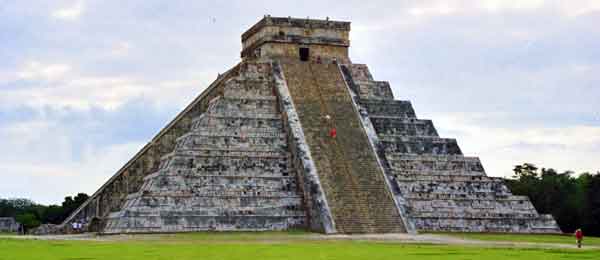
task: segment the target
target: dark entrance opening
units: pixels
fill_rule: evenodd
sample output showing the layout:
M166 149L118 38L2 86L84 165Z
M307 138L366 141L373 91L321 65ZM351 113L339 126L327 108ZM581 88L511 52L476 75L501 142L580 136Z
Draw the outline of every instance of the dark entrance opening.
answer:
M300 60L303 61L308 61L309 59L309 48L304 47L300 47L302 48L299 48L299 52Z

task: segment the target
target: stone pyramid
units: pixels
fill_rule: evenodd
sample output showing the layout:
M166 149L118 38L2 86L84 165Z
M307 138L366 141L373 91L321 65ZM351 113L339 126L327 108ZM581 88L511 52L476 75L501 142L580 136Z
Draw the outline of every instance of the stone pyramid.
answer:
M499 178L487 177L478 157L464 157L455 139L440 138L431 121L417 118L410 102L395 100L388 82L374 80L366 65L352 63L348 57L350 22L272 17L266 16L242 35L242 61L215 81L63 223L84 222L88 230L106 233L139 233L241 230L249 231L303 229L326 233L372 233L433 231L554 233L561 232L552 216L538 214L527 197L513 195Z

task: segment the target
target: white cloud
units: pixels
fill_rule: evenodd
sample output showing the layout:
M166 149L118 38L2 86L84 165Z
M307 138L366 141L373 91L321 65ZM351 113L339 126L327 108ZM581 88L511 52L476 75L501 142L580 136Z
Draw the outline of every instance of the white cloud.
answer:
M385 21L386 25L395 24L399 25L412 24L416 24L416 21L424 21L424 18L429 18L452 15L457 16L487 14L494 14L506 12L546 12L557 13L564 16L571 17L588 14L600 10L600 1L592 0L568 1L530 0L480 0L476 1L470 0L426 0L424 1L415 1L399 3L394 9L398 13L404 13L404 16L393 15L389 20L397 20L395 21ZM386 17L379 17L376 23L381 24L380 19ZM415 21L410 19L418 19Z
M34 61L27 62L17 74L19 78L31 81L32 87L5 90L0 97L0 106L17 106L24 105L35 108L49 107L60 108L68 107L76 109L88 109L92 107L99 107L109 110L113 110L133 99L143 98L155 105L162 106L175 106L182 107L195 97L215 79L216 73L210 72L197 72L192 76L181 79L153 81L123 76L98 76L86 75L67 64L56 64Z
M71 69L70 65L64 64L43 64L38 61L31 61L26 63L23 67L17 74L19 78L29 80L41 80L52 81L60 79L64 77Z
M454 14L458 15L485 12L497 12L515 10L528 10L537 9L543 7L546 1L542 0L523 0L519 1L499 0L481 0L477 1L461 0L434 0L430 1L417 1L414 5L406 7L406 12L410 15L420 17L449 15Z
M33 162L27 156L45 156L45 154L30 153L21 155L23 159L18 161L0 159L0 177L4 178L0 186L0 197L15 197L34 198L36 202L48 204L53 203L60 203L65 196L84 192L91 195L135 154L145 144L141 143L126 143L115 145L88 149L82 158L75 160L49 160ZM10 175L14 177L8 178L1 175Z
M35 119L0 126L0 179L0 197L17 197L34 198L37 202L46 203L59 203L64 196L84 192L91 194L131 158L146 143L134 142L127 142L111 145L95 146L91 141L83 144L84 147L75 147L78 136L74 136L72 126L64 125L52 119ZM79 151L77 155L72 152L75 150Z
M417 6L408 8L407 12L411 15L416 16L441 15L448 15L453 13L457 11L457 10L456 6L452 6L450 3L446 2L439 2L428 6Z
M121 57L126 56L130 52L132 48L132 44L128 42L124 41L114 44L109 53L109 56L114 57Z
M600 1L594 0L580 0L578 1L558 1L557 6L566 16L574 17L600 11Z
M84 2L80 1L71 6L61 8L52 12L52 17L63 20L76 20L80 18L85 9Z
M521 0L517 1L513 0L481 0L477 1L469 1L477 8L493 12L495 11L510 10L524 10L537 9L543 7L546 2L545 0Z

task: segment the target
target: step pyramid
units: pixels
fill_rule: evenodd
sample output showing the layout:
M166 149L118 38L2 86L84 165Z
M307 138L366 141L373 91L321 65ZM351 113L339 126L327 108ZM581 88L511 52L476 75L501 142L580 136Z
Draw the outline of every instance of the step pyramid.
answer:
M513 195L500 179L487 176L478 158L464 156L456 140L440 137L431 120L418 119L410 102L394 99L389 83L374 80L366 65L352 63L348 56L350 22L287 18L266 16L242 35L242 61L217 79L63 223L65 231L73 221L83 222L88 230L106 233L138 233L214 231L252 231L302 229L326 233L399 233L425 231L556 233L561 231L551 216L538 214L528 198Z

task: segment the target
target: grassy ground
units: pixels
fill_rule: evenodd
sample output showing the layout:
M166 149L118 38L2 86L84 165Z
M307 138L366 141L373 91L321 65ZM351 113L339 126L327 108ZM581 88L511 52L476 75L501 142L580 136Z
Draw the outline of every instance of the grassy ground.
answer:
M318 241L306 239L306 233L288 233L269 232L265 233L202 233L167 235L139 236L133 237L125 236L113 237L108 241L64 241L0 239L0 260L27 259L43 260L66 259L92 260L97 259L123 259L128 260L147 259L151 260L162 259L207 259L259 259L263 260L276 259L342 259L346 260L359 259L381 260L386 259L488 259L525 259L530 260L541 259L545 260L558 259L600 259L600 250L587 251L568 249L526 249L444 245L409 244L351 241Z
M433 233L436 234L442 234L467 239L471 239L487 241L506 241L517 242L540 243L567 244L575 244L575 238L571 235L542 235L520 234L501 234L479 233ZM600 246L600 237L591 237L587 236L589 237L584 237L583 243L586 245Z

